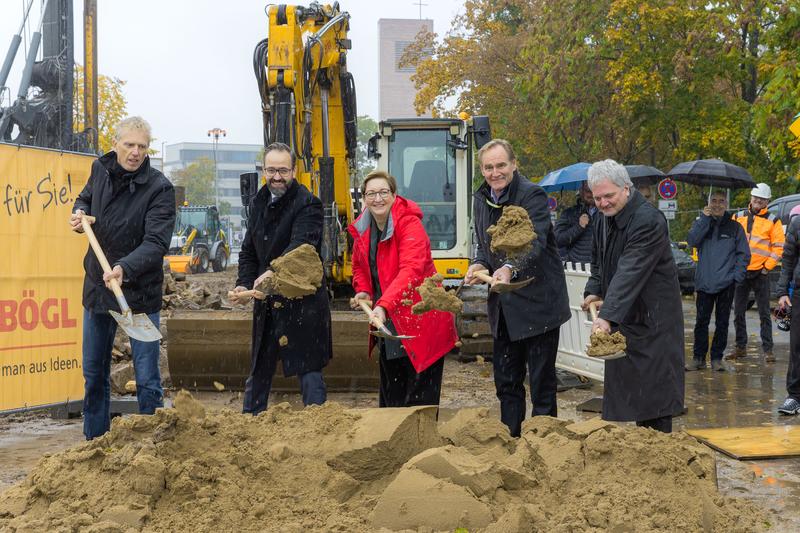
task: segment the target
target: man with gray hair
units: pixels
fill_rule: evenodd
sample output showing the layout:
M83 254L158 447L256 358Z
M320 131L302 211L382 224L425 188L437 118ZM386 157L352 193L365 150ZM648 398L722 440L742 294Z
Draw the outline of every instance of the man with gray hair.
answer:
M84 259L85 274L83 292L83 372L85 383L83 412L85 437L88 441L107 432L110 426L110 371L111 355L117 324L108 310L121 311L109 287L112 278L118 282L133 313L145 313L158 328L162 303L163 259L168 250L174 227L176 211L174 187L161 172L151 167L147 152L152 137L149 123L139 117L130 117L120 122L114 131L113 150L93 162L88 182L76 199L69 222L73 231L83 232L81 220L84 214L94 216L93 230L113 270L106 275L90 246ZM146 342L131 339L139 413L152 414L163 405L163 393L159 369L160 341Z
M672 417L682 412L684 397L684 344L682 307L676 266L672 255L666 221L663 215L635 189L624 167L611 159L593 163L589 170L588 179L596 204L603 216L593 228L593 250L592 273L585 290L584 310L594 303L599 309L599 316L593 323L592 332L619 330L627 339L626 357L607 361L605 367L602 419L613 421L635 421L637 425L668 433L672 431Z

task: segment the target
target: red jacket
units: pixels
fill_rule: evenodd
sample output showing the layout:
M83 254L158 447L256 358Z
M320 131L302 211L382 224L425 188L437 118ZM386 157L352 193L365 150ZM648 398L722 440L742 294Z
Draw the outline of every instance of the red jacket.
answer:
M352 263L353 269L353 286L356 292L367 292L376 305L383 307L400 335L413 335L415 338L401 341L412 364L418 373L423 371L453 348L458 338L452 313L440 311L430 311L420 315L413 315L410 307L421 299L415 288L421 284L422 280L436 273L431 254L430 242L421 221L423 214L418 204L397 195L388 220L384 236L378 245L378 276L382 290L382 298L374 302L369 262L370 229L372 217L367 210L347 229L354 239ZM370 336L370 354L375 341L374 337Z

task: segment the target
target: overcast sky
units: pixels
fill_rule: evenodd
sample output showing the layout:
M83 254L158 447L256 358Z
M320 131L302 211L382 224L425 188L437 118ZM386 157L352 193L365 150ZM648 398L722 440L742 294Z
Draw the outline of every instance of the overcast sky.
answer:
M98 0L98 64L100 73L125 80L128 113L143 115L151 123L156 141L153 147L160 150L162 140L167 143L207 141L207 130L217 127L227 130L226 143L258 143L262 142L260 104L252 66L252 55L255 44L267 35L266 2L245 0L140 0L133 2ZM348 54L348 66L356 80L358 113L378 117L378 44L377 24L379 18L419 18L418 2L423 1L422 16L434 20L434 31L440 35L447 32L455 15L463 11L463 0L346 0L340 2L341 8L350 13L352 49ZM24 0L0 0L0 61L4 58L13 34L19 30ZM76 62L82 63L82 0L74 0ZM8 84L16 96L25 53L21 46ZM42 0L35 0L32 15L34 29L38 23ZM8 105L8 98L4 93L2 106Z

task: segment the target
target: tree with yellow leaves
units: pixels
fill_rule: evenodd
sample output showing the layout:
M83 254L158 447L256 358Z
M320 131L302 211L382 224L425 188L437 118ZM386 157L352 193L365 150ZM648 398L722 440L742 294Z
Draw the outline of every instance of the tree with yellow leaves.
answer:
M98 75L98 140L99 150L104 153L112 149L113 132L112 128L126 116L126 101L123 91L125 81L103 75ZM85 131L84 113L83 66L76 64L74 69L73 110L73 128L76 133Z

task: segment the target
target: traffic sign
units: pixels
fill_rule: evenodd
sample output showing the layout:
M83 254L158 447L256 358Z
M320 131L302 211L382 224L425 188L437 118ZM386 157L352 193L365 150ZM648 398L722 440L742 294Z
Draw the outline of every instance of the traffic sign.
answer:
M659 195L665 200L670 200L674 199L677 195L677 186L674 180L666 178L659 182L658 189Z
M558 203L556 198L552 197L548 197L547 204L548 208L551 212L556 210L557 208Z
M659 210L666 211L677 211L677 200L659 200Z
M662 211L662 212L667 220L674 220L676 217L676 212L674 211Z

